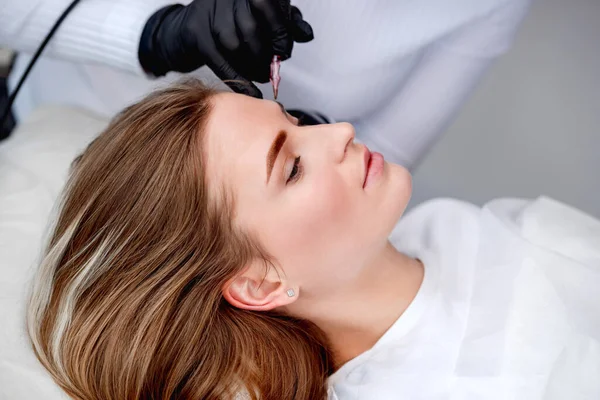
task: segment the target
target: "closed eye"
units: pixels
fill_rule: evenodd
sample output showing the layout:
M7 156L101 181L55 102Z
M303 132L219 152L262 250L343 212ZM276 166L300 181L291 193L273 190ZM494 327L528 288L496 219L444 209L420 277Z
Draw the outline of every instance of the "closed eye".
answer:
M293 183L297 181L301 177L303 170L302 171L302 166L300 163L301 157L299 156L294 159L294 164L287 180L286 181L286 185L289 183Z

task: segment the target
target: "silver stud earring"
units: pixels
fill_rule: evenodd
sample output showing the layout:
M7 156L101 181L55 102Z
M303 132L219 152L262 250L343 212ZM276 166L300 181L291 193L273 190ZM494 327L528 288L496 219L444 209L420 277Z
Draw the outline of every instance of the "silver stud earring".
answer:
M287 293L288 297L294 297L295 295L295 291L292 289L288 289L286 293Z

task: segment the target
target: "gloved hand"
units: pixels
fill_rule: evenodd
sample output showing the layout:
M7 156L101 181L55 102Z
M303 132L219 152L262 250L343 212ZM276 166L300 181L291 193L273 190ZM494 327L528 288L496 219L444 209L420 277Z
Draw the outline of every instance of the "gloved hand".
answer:
M176 4L162 8L152 15L145 25L139 45L138 58L144 70L156 76L161 76L170 71L190 72L206 64L222 80L236 92L262 98L260 90L249 81L265 82L269 81L270 65L273 55L279 55L283 61L290 57L294 42L307 42L313 39L312 27L302 19L302 15L296 7L291 6L289 0L195 0L186 6Z

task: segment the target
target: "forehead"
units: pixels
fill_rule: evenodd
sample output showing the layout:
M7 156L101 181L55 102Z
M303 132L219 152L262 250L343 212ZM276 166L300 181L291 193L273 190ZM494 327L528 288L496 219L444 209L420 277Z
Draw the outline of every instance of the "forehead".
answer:
M283 117L278 104L268 101L231 93L219 93L212 98L212 109L206 128L204 139L207 179L210 185L218 184L227 187L238 187L246 182L254 185L264 183L266 176L266 155L270 146L280 127Z

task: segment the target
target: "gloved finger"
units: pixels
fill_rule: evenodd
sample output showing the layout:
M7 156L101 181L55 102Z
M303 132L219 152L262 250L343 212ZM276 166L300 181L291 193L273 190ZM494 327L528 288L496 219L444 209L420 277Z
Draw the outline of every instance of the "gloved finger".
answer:
M294 41L301 43L309 42L314 39L314 36L312 28L310 24L304 20L301 11L297 7L293 6L291 8L291 28L292 34Z
M261 99L263 98L262 92L250 81L223 81L227 86L236 93L242 94L256 98Z
M262 98L262 94L256 86L241 75L231 66L219 52L216 49L210 53L207 58L208 60L207 64L212 71L228 86L236 93L244 94L258 98Z
M282 60L290 58L293 44L292 38L288 30L288 20L286 14L277 0L249 0L252 10L258 17L259 21L264 22L271 35L271 41L274 53L280 56Z
M246 79L250 81L264 83L269 81L270 75L270 57L268 56L257 59L251 54L246 46L242 46L238 52L233 54L223 53L231 67Z

